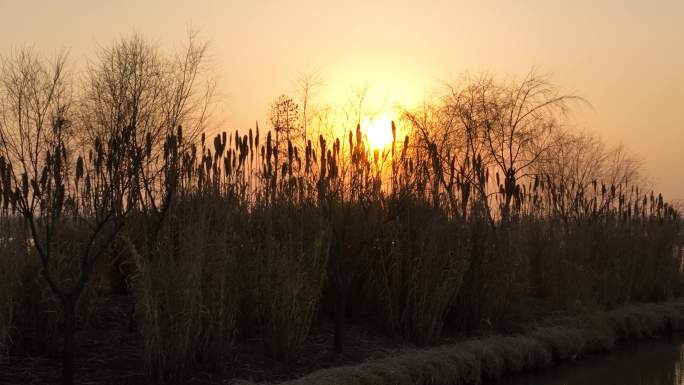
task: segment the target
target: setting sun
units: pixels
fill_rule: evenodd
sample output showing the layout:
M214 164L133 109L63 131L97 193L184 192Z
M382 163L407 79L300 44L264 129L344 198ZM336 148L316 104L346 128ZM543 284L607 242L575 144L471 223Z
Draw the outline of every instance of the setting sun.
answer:
M392 119L387 113L373 118L364 118L361 123L361 130L365 137L370 148L375 149L379 149L381 150L392 143L393 138L392 131Z

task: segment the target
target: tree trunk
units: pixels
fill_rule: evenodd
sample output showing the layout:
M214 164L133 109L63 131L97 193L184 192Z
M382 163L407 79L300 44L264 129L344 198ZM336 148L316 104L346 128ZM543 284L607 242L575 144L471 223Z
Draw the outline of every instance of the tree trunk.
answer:
M71 297L68 297L62 301L63 319L64 323L63 330L63 334L64 338L63 343L62 366L62 374L61 385L74 385L74 368L75 346L76 317L75 310L75 299Z
M344 346L344 334L345 324L346 306L349 289L345 287L338 289L338 299L335 308L335 326L334 345L334 349L335 353L342 353Z

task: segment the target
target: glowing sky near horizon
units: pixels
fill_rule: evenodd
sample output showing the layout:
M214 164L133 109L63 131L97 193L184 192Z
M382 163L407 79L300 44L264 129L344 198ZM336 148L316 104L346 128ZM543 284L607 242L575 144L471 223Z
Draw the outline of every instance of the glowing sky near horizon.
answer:
M219 114L226 129L243 129L253 126L255 120L264 121L269 104L281 93L295 94L295 81L301 73L318 72L325 83L322 92L329 99L348 95L350 88L368 81L373 99L414 104L447 82L454 82L465 72L522 77L534 67L540 72L552 74L552 80L564 90L585 97L593 107L574 110L571 123L582 129L596 132L608 143L624 143L642 162L655 187L674 200L684 197L684 1L586 1L397 1L350 0L346 1L278 1L274 0L232 1L72 1L0 0L0 55L15 47L30 45L48 53L66 47L76 67L91 57L96 47L109 45L114 39L138 32L156 42L163 48L181 44L190 27L210 42L211 64L219 80L220 102Z

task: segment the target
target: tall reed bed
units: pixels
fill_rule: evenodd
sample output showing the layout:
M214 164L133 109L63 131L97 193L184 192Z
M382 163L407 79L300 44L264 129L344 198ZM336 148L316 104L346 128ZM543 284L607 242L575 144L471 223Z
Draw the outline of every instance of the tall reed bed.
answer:
M461 155L440 152L436 145L416 137L395 138L387 149L372 149L358 126L341 140L329 138L280 142L255 130L245 135L225 133L177 148L173 168L162 169L168 180L147 186L162 192L169 188L168 175L178 176L164 221L152 238L149 224L155 216L141 207L133 209L120 239L133 266L127 277L135 303L135 319L143 341L144 361L151 376L163 382L179 382L198 365L219 372L230 359L236 339L258 337L272 357L285 362L297 360L313 324L319 319L331 318L335 324L334 350L344 351L347 319L374 323L388 334L421 346L440 343L444 329L465 330L502 327L518 302L533 296L557 309L571 309L588 305L609 306L637 301L661 300L679 292L682 274L680 215L660 197L625 185L602 185L600 181L569 193L570 187L545 174L501 182L480 154ZM42 296L35 295L25 304L0 308L0 336L6 347L19 324L17 310L25 311ZM2 272L14 278L4 281L2 293L11 305L21 303L17 288L24 279L16 266ZM18 258L18 242L3 243L4 263ZM51 316L44 310L30 319L42 322ZM40 273L37 268L27 273L31 281ZM36 324L27 329L50 331ZM16 336L29 336L28 330L20 330Z
M540 175L497 190L482 157L474 156L458 170L442 163L431 145L412 144L410 137L395 141L385 151L370 148L359 127L344 140L288 141L282 149L268 132L265 138L256 133L215 136L212 149L203 138L200 146L186 149L179 192L157 246L157 257L150 261L142 260L135 280L136 309L145 341L146 359L152 372L179 379L196 363L218 368L230 353L235 338L260 336L266 349L276 360L295 361L315 320L329 317L335 322L335 350L344 351L345 324L350 317L375 323L389 334L422 346L439 343L444 329L469 330L504 326L514 305L533 296L560 310L667 298L678 290L681 275L680 220L678 213L660 198L618 186L605 186L596 181L592 189L567 194L567 186L555 183L551 175Z

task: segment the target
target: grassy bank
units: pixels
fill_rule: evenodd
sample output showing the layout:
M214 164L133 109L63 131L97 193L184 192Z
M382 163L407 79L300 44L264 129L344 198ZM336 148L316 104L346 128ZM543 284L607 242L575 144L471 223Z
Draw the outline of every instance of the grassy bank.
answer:
M671 332L684 330L684 301L679 300L658 304L642 304L626 306L610 311L543 321L532 331L523 335L497 336L466 341L454 345L415 350L405 350L395 355L354 365L321 370L295 380L281 383L291 385L306 385L310 384L325 385L373 385L388 384L427 385L480 384L485 381L496 380L507 375L548 367L562 361L579 359L586 354L611 351L617 343L642 339ZM251 384L245 380L238 384Z

